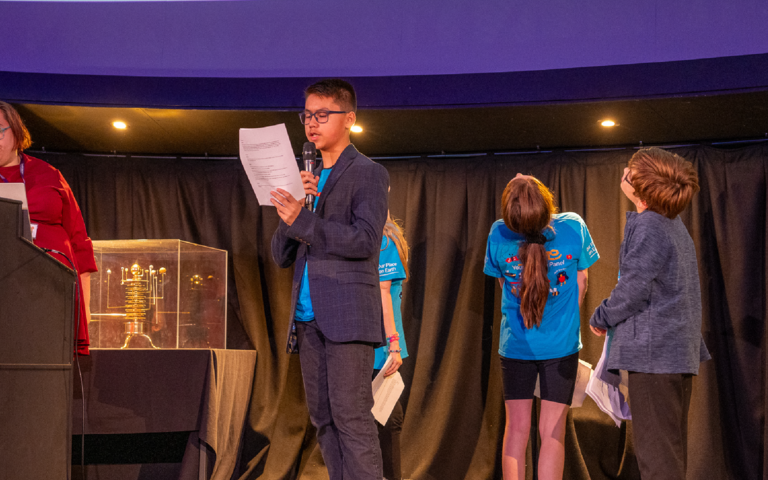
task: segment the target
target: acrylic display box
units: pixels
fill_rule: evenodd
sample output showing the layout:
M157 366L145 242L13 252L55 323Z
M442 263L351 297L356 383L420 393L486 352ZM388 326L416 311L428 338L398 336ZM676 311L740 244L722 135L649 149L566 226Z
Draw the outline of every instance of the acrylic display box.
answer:
M89 335L92 349L135 349L139 348L172 349L195 348L226 348L227 251L178 240L114 240L116 241L93 241L95 258L99 271L91 274Z

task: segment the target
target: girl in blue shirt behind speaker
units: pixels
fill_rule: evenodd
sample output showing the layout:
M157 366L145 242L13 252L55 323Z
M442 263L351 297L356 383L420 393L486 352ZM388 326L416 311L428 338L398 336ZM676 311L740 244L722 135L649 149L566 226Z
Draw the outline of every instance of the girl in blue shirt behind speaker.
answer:
M384 373L388 376L395 373L402 364L402 360L408 356L403 328L401 311L402 285L407 280L408 248L402 228L388 216L384 229L379 260L379 272L384 324L388 344L375 350L374 376L382 369L388 357L393 356L393 362ZM398 400L386 424L382 426L377 423L383 462L384 478L388 480L398 480L402 478L401 470L400 437L404 416L402 405Z

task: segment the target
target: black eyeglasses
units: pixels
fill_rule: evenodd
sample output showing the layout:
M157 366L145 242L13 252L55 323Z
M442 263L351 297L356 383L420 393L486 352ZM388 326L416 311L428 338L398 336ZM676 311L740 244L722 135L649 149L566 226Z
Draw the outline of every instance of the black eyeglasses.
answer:
M5 133L9 128L10 130L10 125L9 127L1 128L0 129L0 140L3 140L5 135Z
M306 111L299 113L300 122L304 125L308 125L311 121L312 117L314 116L318 123L322 124L327 123L330 115L333 114L345 114L349 112L345 111L338 111L320 110L314 113Z
M628 185L632 186L631 179L630 181L629 175L631 172L632 171L628 171L624 176L623 181L627 183Z

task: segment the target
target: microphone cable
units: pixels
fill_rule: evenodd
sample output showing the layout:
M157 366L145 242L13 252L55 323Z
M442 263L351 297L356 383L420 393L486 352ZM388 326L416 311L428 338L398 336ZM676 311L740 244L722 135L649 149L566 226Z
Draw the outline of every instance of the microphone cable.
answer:
M65 258L69 263L72 269L75 273L76 286L75 295L75 302L74 309L78 312L74 315L76 322L74 337L75 353L75 361L79 377L82 402L82 414L80 464L81 465L82 479L85 480L87 476L84 466L85 420L86 411L85 406L86 401L84 393L84 386L81 368L79 361L79 355L77 352L77 336L79 332L80 322L80 287L81 289L79 274L72 261L68 256L61 252L54 249L41 248L44 252L57 254ZM69 470L67 478L71 478L71 472Z

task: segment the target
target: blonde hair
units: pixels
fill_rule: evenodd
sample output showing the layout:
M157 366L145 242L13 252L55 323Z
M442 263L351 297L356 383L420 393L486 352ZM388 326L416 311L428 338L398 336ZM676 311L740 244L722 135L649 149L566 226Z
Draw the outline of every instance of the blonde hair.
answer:
M387 247L390 241L394 242L406 275L404 282L407 282L409 277L408 264L409 254L407 241L406 241L403 228L397 220L390 220L388 219L384 227L383 234L387 241Z

